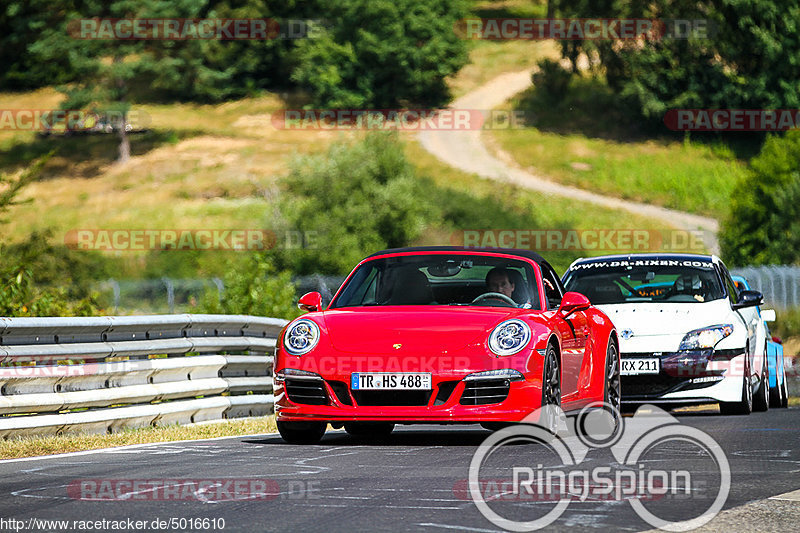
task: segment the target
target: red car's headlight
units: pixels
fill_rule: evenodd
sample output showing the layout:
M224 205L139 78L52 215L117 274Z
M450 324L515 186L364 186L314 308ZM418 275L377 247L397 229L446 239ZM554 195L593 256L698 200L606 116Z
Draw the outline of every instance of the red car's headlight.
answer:
M504 356L512 355L521 351L528 343L531 337L531 331L529 326L523 321L516 319L511 319L500 323L491 333L489 337L488 345L491 351L497 355Z
M312 321L307 319L299 319L289 326L284 336L283 343L284 347L289 354L297 356L305 354L309 352L317 345L320 335L319 327Z

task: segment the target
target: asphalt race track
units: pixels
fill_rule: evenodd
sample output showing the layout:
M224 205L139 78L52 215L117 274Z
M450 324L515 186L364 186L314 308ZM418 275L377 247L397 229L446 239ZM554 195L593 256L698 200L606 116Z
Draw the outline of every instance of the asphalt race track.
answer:
M31 459L0 462L0 531L76 531L88 528L125 531L146 530L238 531L501 531L478 512L474 503L457 488L464 486L473 452L490 433L475 426L399 426L387 440L368 444L339 431L329 431L320 445L303 446L287 445L275 434L182 443L166 443ZM680 423L706 431L721 445L731 466L732 483L725 510L708 530L741 531L784 531L796 528L800 517L800 499L767 500L800 489L800 408L754 413L748 417L725 417L705 412L678 416ZM635 532L652 528L624 501L588 500L574 501L548 530L593 531L611 529ZM191 482L225 480L242 483L237 490L252 490L252 499L238 500L223 491L159 493L157 489L130 490L132 480L177 480L197 489ZM678 519L696 516L709 502L689 498L674 506ZM586 460L594 466L615 463L607 450L590 450ZM510 447L515 453L538 454L535 443ZM118 500L108 486L127 488L128 493ZM508 503L522 514L534 503ZM69 524L46 524L44 520L68 520ZM107 521L88 525L73 521Z

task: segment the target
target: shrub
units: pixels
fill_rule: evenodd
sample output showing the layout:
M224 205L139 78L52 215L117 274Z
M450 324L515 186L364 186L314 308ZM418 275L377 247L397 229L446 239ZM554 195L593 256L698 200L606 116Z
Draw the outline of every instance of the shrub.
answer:
M419 237L425 227L437 217L435 208L429 201L395 134L387 133L369 134L363 141L355 143L335 143L326 154L302 157L292 162L290 175L282 182L288 195L281 210L292 228L307 232L315 232L319 237L312 247L302 250L288 250L281 255L283 261L299 273L316 272L338 274L346 273L366 255L381 249L406 246Z
M207 290L200 303L201 312L219 314L243 314L292 319L300 314L295 305L295 287L288 272L277 270L269 256L260 252L245 257L243 260L230 262L227 272L222 279L224 288L221 299L216 288Z
M561 101L565 95L572 77L572 73L562 68L559 62L551 59L544 59L538 63L539 69L532 76L532 81L535 87L541 88L544 94L548 100L555 103Z
M727 261L733 265L790 264L800 262L800 131L792 130L782 137L774 136L767 139L759 155L751 161L751 171L738 184L731 198L729 215L723 223L720 238L722 251Z

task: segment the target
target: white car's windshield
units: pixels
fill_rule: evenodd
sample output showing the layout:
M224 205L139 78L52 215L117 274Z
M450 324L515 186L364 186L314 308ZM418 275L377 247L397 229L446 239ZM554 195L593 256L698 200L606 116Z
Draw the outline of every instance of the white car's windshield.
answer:
M701 303L723 298L725 295L721 281L712 263L693 262L693 266L681 265L664 266L658 265L635 266L630 264L624 265L610 263L580 263L573 266L568 273L565 280L566 290L584 293L594 305L636 302Z

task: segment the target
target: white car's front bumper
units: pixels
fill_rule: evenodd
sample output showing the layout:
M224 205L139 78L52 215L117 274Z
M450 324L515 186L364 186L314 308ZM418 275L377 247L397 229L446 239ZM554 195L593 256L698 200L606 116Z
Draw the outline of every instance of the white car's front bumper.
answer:
M633 394L626 394L626 382L633 385L639 376L622 376L622 402L626 404L657 403L666 403L683 404L713 402L732 402L741 400L742 396L745 362L746 354L741 354L729 360L710 360L704 368L708 371L721 372L720 379L705 375L695 376L688 375L684 377L677 378L660 375L646 378L657 384L660 378L665 381L670 379L671 386L664 391L654 388L654 393L647 393L639 382Z

